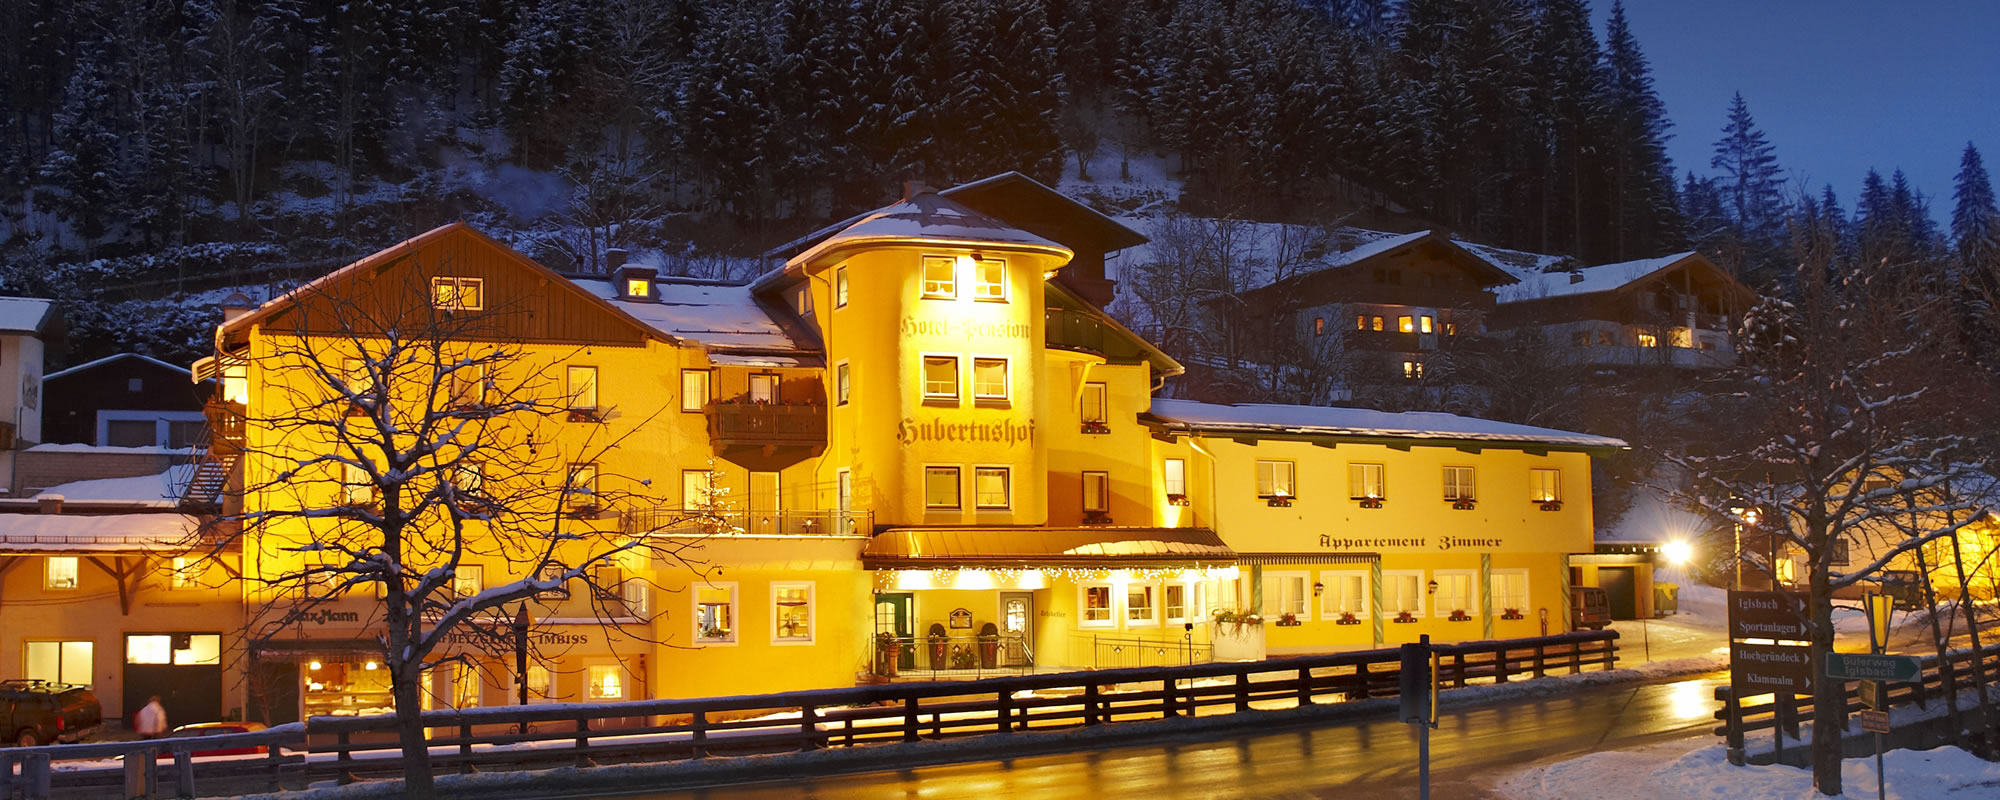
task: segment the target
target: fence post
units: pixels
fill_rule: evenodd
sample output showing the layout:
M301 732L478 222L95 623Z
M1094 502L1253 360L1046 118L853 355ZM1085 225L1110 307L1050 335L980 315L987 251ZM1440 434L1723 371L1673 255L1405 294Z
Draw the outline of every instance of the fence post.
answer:
M1162 681L1162 702L1163 706L1162 719L1176 717L1176 688L1177 680L1165 677Z
M337 781L338 785L346 785L354 783L356 779L352 773L352 755L349 749L350 735L347 730L343 729L336 734L336 744L339 749L336 757Z
M1570 674L1578 674L1581 670L1581 644L1573 641L1568 644Z
M1454 663L1455 685L1462 688L1466 685L1465 668L1465 654L1462 650L1454 654Z
M1535 646L1534 665L1533 669L1535 678L1540 678L1545 677L1545 660L1546 656L1545 647L1543 643L1538 642Z
M1617 654L1616 640L1606 639L1602 641L1602 648L1605 654L1605 671L1615 670L1618 658Z
M805 751L819 749L815 708L810 704L801 705L801 732L802 738L800 750Z
M708 755L706 745L707 736L706 711L698 709L692 712L691 725L691 737L692 743L691 758L704 758Z
M462 721L459 728L460 743L459 748L459 754L462 759L459 768L460 774L469 774L477 771L471 760L472 748L470 741L472 734L470 723Z
M590 729L590 718L585 715L579 715L576 720L576 734L574 738L574 748L576 749L575 766L579 768L589 767L594 765L588 754L588 741Z
M1370 662L1362 661L1356 667L1357 688L1352 695L1357 699L1367 699L1370 695Z
M997 731L1003 733L1011 732L1011 692L1001 688L996 694L996 703Z
M0 799L11 799L13 795L15 760L13 756L0 750Z
M1723 702L1726 756L1729 763L1736 766L1743 766L1745 762L1745 743L1741 704L1730 686L1718 686L1715 693Z
M24 796L30 800L48 800L52 790L51 756L43 754L27 756L23 762L21 780Z
M1087 683L1084 688L1084 725L1096 725L1099 721L1098 717L1099 707L1098 703L1099 687L1094 683Z
M920 739L919 701L915 693L905 697L905 716L904 741L916 741Z
M1238 712L1245 712L1250 710L1248 692L1249 679L1248 671L1236 673L1236 708Z
M174 760L176 771L176 785L177 797L184 798L192 798L197 796L194 780L194 770L191 758L191 751L183 749L174 752Z
M267 761L269 769L268 784L270 792L278 792L281 788L281 772L284 761L283 748L278 740L273 740L267 747ZM4 797L4 793L0 793L0 797ZM303 746L303 738L300 742Z
M1301 667L1299 671L1297 693L1297 707L1303 708L1314 704L1312 700L1311 671L1310 667Z

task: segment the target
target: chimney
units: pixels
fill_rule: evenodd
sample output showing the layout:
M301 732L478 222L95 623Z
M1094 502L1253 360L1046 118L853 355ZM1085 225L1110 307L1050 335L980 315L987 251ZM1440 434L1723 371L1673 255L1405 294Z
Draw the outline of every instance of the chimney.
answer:
M605 263L607 271L616 273L627 262L628 252L622 248L608 248L605 252Z
M903 201L909 201L921 195L935 194L936 190L924 181L905 181L904 186L904 192Z
M38 512L42 514L61 514L65 498L62 494L42 493L35 496L38 506Z
M248 313L256 307L256 303L241 292L233 292L221 302L224 323L232 321Z

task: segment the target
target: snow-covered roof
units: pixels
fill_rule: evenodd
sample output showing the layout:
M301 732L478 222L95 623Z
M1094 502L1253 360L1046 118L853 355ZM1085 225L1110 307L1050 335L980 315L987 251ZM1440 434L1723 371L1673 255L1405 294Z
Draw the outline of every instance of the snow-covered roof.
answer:
M0 297L0 333L29 334L39 334L46 322L53 305L53 300L37 298L15 297Z
M1697 255L1693 250L1661 257L1629 261L1584 268L1574 271L1549 272L1524 275L1521 282L1498 290L1498 302L1504 303L1570 296L1615 290L1643 279Z
M1206 432L1469 441L1594 448L1624 448L1628 444L1621 439L1435 412L1391 412L1353 408L1267 404L1218 404L1155 398L1149 414L1170 429L1183 428L1191 432Z
M1553 271L1574 260L1568 256L1507 249L1467 241L1454 239L1458 244L1480 258L1523 281L1541 273Z
M189 372L189 367L177 365L146 355L128 352L111 355L45 375L45 382L128 358L139 359L157 366L185 374Z
M150 475L77 481L49 487L36 496L60 496L66 503L117 504L137 507L174 508L195 468L193 464L175 466L164 472Z
M799 346L755 299L749 286L719 284L707 282L680 282L663 278L655 283L657 301L621 300L612 281L596 279L572 279L576 284L665 335L694 340L714 347L795 350Z
M156 446L116 446L75 443L44 443L31 446L28 450L36 452L50 453L54 452L132 455L171 455L191 452L191 448L178 449Z
M176 513L151 513L108 515L87 515L23 513L0 515L0 550L39 552L102 552L169 551L184 547L199 526L193 517Z
M900 202L878 209L787 261L787 267L806 263L831 250L867 242L902 242L921 240L1007 245L1070 254L1068 248L1037 235L1014 227L933 192L922 192Z

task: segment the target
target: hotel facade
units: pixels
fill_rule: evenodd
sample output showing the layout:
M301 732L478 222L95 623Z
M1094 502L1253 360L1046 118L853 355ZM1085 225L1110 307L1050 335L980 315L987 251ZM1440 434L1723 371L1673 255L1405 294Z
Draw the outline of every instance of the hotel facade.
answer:
M230 314L195 377L221 379L208 413L215 437L187 487L182 511L223 520L304 500L267 490L290 434L277 425L307 393L279 368L287 353L305 353L328 370L361 356L351 342L306 324L314 292L401 303L410 295L463 312L516 309L493 334L560 379L571 410L536 427L530 445L584 453L592 442L620 442L582 469L637 502L577 519L597 532L689 544L696 567L659 559L618 561L608 597L554 592L530 602L532 664L524 676L466 638L466 660L427 677L430 702L457 706L513 703L524 682L533 702L750 694L888 679L1158 664L1388 646L1427 635L1441 641L1513 638L1567 630L1572 554L1592 552L1591 457L1625 447L1616 439L1446 415L1272 405L1215 405L1153 396L1181 366L1107 315L1106 255L1144 237L1017 174L936 192L926 190L793 243L784 264L745 286L672 278L630 263L602 277L562 276L459 223L434 230L349 265L294 293ZM275 634L254 624L270 593L261 579L299 572L311 535L262 529L201 564L173 561L163 539L132 544L137 597L185 595L178 621L150 620L145 647L219 647L219 693L177 712L177 723L232 713L274 723L309 715L378 713L388 708L376 596L357 589ZM129 626L116 607L75 607L26 632L9 625L0 659L9 669L40 641ZM533 565L466 557L453 590L471 595L532 573ZM93 674L132 683L130 648L99 644ZM14 570L0 599L74 590L43 582L40 570ZM24 558L76 559L54 544Z

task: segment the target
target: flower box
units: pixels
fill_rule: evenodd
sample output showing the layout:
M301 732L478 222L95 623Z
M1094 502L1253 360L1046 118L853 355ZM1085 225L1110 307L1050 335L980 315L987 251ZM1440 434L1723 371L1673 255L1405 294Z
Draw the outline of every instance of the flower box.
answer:
M1301 626L1302 622L1293 613L1286 613L1274 624L1283 627L1294 627Z
M1526 618L1519 609L1508 608L1504 610L1501 618L1505 620L1518 620Z
M1360 508L1369 509L1379 509L1383 507L1384 503L1384 498L1358 498Z
M599 409L582 409L572 408L567 411L567 420L571 422L598 423L603 421L603 417Z
M1391 620L1396 623L1414 623L1419 621L1410 611L1401 611Z
M1213 656L1216 660L1263 660L1266 656L1265 632L1261 617L1254 613L1241 613L1225 610L1220 610L1215 613L1211 639Z
M1111 432L1109 426L1105 422L1095 421L1087 421L1082 423L1081 428L1081 432L1085 434L1107 434Z
M1336 624L1341 625L1356 625L1361 624L1361 620L1358 619L1354 613L1342 613Z
M1170 506L1174 506L1185 507L1191 504L1189 498L1183 494L1168 494L1167 501Z
M1471 500L1458 500L1453 502L1452 507L1455 510L1475 510L1475 501Z
M1107 512L1086 512L1082 520L1082 524L1089 525L1107 525L1112 524L1112 519Z
M1288 497L1266 497L1268 507L1291 507L1293 501Z
M1449 617L1449 621L1471 621L1473 618L1469 613L1463 610L1454 610Z
M1539 509L1543 511L1560 511L1562 508L1562 501L1557 500L1553 501L1545 501L1539 503Z

